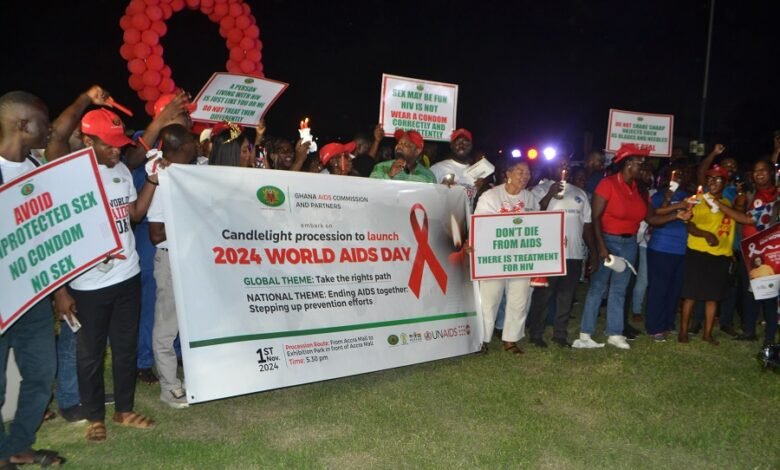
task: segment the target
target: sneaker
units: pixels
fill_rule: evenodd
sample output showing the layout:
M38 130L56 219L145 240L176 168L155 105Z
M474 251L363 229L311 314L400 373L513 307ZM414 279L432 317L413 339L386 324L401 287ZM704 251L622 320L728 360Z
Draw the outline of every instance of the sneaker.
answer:
M180 388L172 390L163 391L160 396L160 400L170 406L178 409L185 408L189 406L186 398L186 394L184 390Z
M658 343L662 342L666 342L666 335L663 333L656 333L651 336L653 341Z
M59 410L59 413L62 418L71 423L81 422L86 420L83 413L83 410L80 404L78 404L73 406Z
M613 335L608 337L607 343L618 348L627 350L631 348L631 347L627 342L625 337L621 335Z
M159 379L154 373L151 368L137 368L137 379L142 382L148 385L153 385L159 383Z
M586 349L601 348L606 345L603 343L598 343L593 340L592 339L590 334L580 333L580 338L574 341L572 345L573 348L582 349Z

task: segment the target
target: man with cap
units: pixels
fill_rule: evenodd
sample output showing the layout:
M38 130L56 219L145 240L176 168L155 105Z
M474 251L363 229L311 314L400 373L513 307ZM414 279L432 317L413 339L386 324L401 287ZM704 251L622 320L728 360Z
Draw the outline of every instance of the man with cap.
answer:
M416 131L412 130L406 131L399 129L395 132L394 136L397 141L395 148L395 155L396 159L378 163L375 166L369 177L379 179L390 179L400 181L408 181L432 183L436 183L436 178L433 172L420 163L420 158L422 154L424 146L424 141L421 135Z
M322 166L327 169L330 174L346 176L350 176L353 174L352 157L352 153L355 151L356 145L354 141L344 144L334 142L323 146L319 153Z
M477 193L483 183L484 179L475 180L464 172L473 162L472 156L473 140L471 132L463 128L458 128L452 134L450 140L450 158L437 163L432 166L431 170L435 176L437 182L448 184L457 184L463 186L472 206Z
M157 184L156 175L147 175L148 184L137 194L130 172L121 159L122 148L134 143L124 134L124 125L118 116L104 107L84 114L81 123L82 137L86 146L93 146L99 165L99 170L116 228L124 251L106 258L103 262L71 281L69 291L55 297L55 309L77 316L82 326L78 335L77 361L79 388L84 416L89 422L86 432L86 440L95 442L106 440L105 414L104 357L108 339L112 350L112 365L114 381L115 409L113 420L118 425L144 429L154 427L154 421L133 411L134 403L136 367L136 346L141 293L139 259L135 249L135 240L130 224L143 218L149 206Z

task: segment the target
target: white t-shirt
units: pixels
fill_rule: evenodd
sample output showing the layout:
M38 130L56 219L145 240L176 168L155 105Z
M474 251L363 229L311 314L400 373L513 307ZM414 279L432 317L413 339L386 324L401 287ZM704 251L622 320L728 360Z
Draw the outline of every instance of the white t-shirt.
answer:
M511 213L527 211L539 211L538 199L529 191L525 189L521 190L518 194L514 195L509 194L505 189L505 184L501 184L485 192L481 195L476 208L473 214L488 214Z
M455 174L455 183L464 187L466 191L467 196L472 204L476 195L477 190L474 184L475 180L464 173L465 169L470 165L466 164L460 163L452 159L448 159L432 165L430 169L435 175L437 183L441 183L446 174Z
M135 248L135 242L130 220L128 205L137 199L137 195L133 182L132 174L122 162L111 168L99 164L99 170L114 221L124 250L106 264L102 263L94 267L72 281L69 286L76 290L87 291L96 290L113 285L131 278L140 272L139 258Z
M155 191L150 205L146 215L148 222L154 222L165 223L163 211L163 205L161 193L157 191ZM168 244L166 239L155 246L158 248L163 248L168 249Z
M552 197L547 207L547 211L564 211L565 240L564 244L565 248L564 253L566 259L585 259L585 247L583 239L583 227L585 223L591 223L591 206L586 192L573 184L566 183L562 200ZM546 195L554 181L544 178L532 191L539 201Z
M26 158L21 162L15 162L7 160L0 155L0 171L2 171L3 183L7 183L13 179L26 173L36 168L35 164Z

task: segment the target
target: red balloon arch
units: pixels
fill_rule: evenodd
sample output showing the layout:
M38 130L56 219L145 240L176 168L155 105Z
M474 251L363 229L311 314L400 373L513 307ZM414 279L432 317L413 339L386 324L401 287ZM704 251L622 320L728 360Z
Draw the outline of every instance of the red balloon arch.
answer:
M186 7L192 10L198 10L207 16L213 22L219 24L219 33L225 40L230 55L226 65L227 72L263 77L263 71L261 50L263 45L259 39L259 28L248 4L241 0L132 0L128 5L120 21L120 26L124 32L120 54L128 63L128 69L131 74L128 81L130 86L145 103L145 110L149 115L153 115L153 105L160 95L174 92L176 85L172 77L172 69L163 61L163 48L159 41L167 32L166 20Z

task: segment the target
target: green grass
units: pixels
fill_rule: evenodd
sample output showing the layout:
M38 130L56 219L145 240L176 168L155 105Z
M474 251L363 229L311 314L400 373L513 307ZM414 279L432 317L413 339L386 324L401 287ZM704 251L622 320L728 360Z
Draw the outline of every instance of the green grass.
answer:
M609 347L597 350L563 350L552 344L546 351L525 345L526 354L518 358L502 351L499 341L494 341L487 356L474 355L201 404L182 410L172 410L158 401L159 387L137 384L137 410L158 420L157 428L147 431L119 428L108 423L108 441L98 444L87 443L83 436L85 424L70 424L59 418L42 426L36 447L56 449L69 459L68 468L159 468L163 469L238 468L622 468L749 469L780 468L780 374L762 371L755 358L759 344L732 341L721 334L721 346L715 347L696 339L685 345L676 342L656 343L642 335L628 352ZM571 320L571 339L578 328L578 321Z

